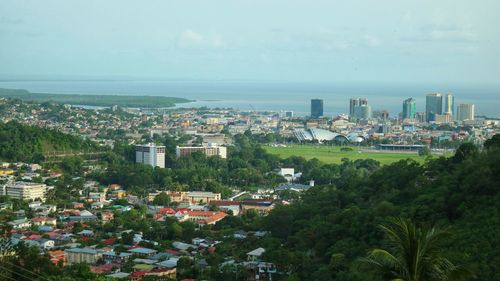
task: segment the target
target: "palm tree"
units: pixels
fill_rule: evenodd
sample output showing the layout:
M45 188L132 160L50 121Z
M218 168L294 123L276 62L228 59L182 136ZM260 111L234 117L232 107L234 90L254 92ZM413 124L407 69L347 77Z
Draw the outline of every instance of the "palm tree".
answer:
M472 276L472 273L460 266L456 266L447 259L441 256L441 249L440 244L449 234L446 229L434 227L429 229L418 229L411 221L401 218L393 218L388 225L381 225L380 227L388 241L388 250L380 249L375 249L370 252L367 257L361 259L362 264L368 265L376 269L380 274L381 280L396 281L455 281L464 280Z

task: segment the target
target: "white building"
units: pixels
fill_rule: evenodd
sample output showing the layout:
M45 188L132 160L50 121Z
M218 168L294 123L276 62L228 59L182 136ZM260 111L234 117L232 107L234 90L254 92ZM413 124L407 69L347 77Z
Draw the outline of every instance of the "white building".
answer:
M102 257L102 254L96 250L91 248L72 248L70 249L66 249L65 252L67 256L67 260L68 264L84 263L91 264L95 264L98 260L98 259Z
M186 156L198 151L203 153L204 154L208 157L213 156L218 156L223 159L227 158L227 149L226 147L210 144L198 147L181 147L177 146L176 149L176 154L177 158Z
M294 168L281 168L278 173L279 175L284 177L288 182L292 182L295 178L295 175Z
M14 199L30 201L39 200L43 202L47 199L46 198L47 186L44 184L28 182L15 182L6 186L6 194L10 197Z
M457 107L457 120L459 121L474 120L474 111L475 107L474 104L459 104Z
M165 146L157 146L154 144L150 143L143 145L136 145L136 162L155 167L165 168Z

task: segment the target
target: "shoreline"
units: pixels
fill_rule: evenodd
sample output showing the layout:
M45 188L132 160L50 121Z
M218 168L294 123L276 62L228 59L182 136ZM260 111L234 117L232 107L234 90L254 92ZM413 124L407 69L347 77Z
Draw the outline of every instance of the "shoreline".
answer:
M42 102L53 102L75 106L84 106L107 107L117 106L143 108L172 108L178 105L191 103L196 101L190 99L175 97L154 96L148 95L120 95L112 94L108 95L104 94L63 94L41 93L35 93L22 89L16 89L0 88L0 98L4 98L19 99L25 101Z

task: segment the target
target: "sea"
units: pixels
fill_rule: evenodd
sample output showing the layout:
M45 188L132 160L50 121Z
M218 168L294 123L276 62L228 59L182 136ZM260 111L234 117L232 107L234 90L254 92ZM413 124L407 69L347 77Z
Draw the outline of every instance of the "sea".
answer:
M184 80L67 80L21 81L0 81L0 88L23 89L37 93L70 94L125 95L179 97L194 100L194 102L179 104L175 107L189 108L198 107L221 108L231 108L243 110L268 111L293 111L296 116L310 115L310 100L315 98L324 99L324 116L334 116L349 112L349 98L354 97L363 97L367 99L373 110L387 110L391 116L397 116L402 110L402 101L410 97L416 98L417 106L417 111L425 111L425 94L439 92L443 94L450 93L455 96L455 104L464 103L474 103L476 115L485 115L491 117L500 117L500 86L486 85L463 85L392 83L344 83L322 82L290 82L206 80L200 81Z

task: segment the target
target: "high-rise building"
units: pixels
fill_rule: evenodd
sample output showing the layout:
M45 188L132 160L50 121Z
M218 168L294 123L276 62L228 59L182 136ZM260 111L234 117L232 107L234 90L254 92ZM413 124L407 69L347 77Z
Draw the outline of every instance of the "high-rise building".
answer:
M349 114L351 117L354 116L354 109L356 106L367 105L368 105L368 102L366 98L352 98L351 97L350 102Z
M426 118L427 122L434 121L435 121L435 115L438 114L442 114L442 95L439 93L433 93L435 94L430 94L426 96Z
M474 116L475 112L474 113L475 108L474 104L459 104L457 107L457 120L460 121L470 120L474 120Z
M445 102L444 113L447 114L451 115L453 117L455 112L454 111L455 103L454 96L450 94L446 94L444 98Z
M294 117L294 112L292 111L285 111L285 116L286 118L290 118Z
M372 118L372 111L371 106L367 105L368 104L365 104L357 106L354 107L354 111L353 118L357 120L367 120Z
M136 145L136 162L155 167L165 168L165 146L157 146L152 143L142 145Z
M416 117L416 101L412 98L408 98L410 99L406 99L403 103L403 110L402 119L415 119Z
M321 99L311 99L311 117L313 118L317 118L323 116L323 100Z
M416 120L421 123L425 122L426 120L426 116L425 112L417 112L416 115Z
M357 98L351 98L350 101L349 115L352 117L354 114L354 107L359 106L359 99Z

